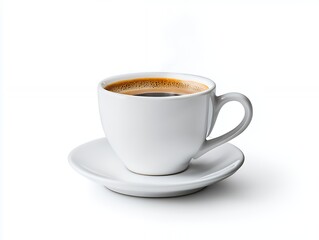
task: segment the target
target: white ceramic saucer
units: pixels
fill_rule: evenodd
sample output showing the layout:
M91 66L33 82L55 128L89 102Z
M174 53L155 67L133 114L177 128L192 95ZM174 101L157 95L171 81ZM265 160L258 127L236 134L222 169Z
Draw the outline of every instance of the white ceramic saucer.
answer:
M214 149L196 160L192 160L188 169L181 173L167 176L149 176L136 174L128 170L112 150L106 138L102 138L84 144L74 149L69 155L69 163L77 172L94 181L105 186L109 189L116 192L128 195L143 197L170 197L184 195L198 191L207 186L224 179L230 176L240 168L244 161L244 156L240 149L228 143Z

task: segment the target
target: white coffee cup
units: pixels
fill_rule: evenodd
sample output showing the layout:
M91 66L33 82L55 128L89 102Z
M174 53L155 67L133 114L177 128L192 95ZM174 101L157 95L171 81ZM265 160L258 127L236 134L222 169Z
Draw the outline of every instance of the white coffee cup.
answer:
M247 97L239 93L229 93L216 97L216 84L208 78L188 74L157 72L150 73L134 73L110 77L100 82L98 86L99 106L102 125L106 136L112 148L128 169L136 173L148 175L165 175L177 173L186 170L191 160L199 157L214 148L229 141L244 131L250 123L253 114L252 105ZM206 85L209 89L199 92L180 96L158 97L143 97L123 94L105 90L104 87L119 80L126 80L138 78L153 78L151 77L170 78L195 81ZM210 140L206 139L212 130L219 112L223 105L230 101L237 101L241 103L245 111L244 117L237 127L223 135Z

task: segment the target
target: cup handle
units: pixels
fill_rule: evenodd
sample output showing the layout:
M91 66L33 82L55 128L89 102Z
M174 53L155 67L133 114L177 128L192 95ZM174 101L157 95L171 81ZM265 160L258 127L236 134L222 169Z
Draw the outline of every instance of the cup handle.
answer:
M245 114L242 120L237 127L226 133L220 136L210 140L205 140L205 141L199 150L193 158L195 159L201 156L212 149L229 141L237 136L243 132L247 128L251 121L253 114L253 110L252 105L250 101L247 97L242 94L238 93L229 93L219 96L215 96L211 97L216 99L213 102L213 117L211 125L211 129L215 123L220 110L226 102L235 101L241 103L245 110Z

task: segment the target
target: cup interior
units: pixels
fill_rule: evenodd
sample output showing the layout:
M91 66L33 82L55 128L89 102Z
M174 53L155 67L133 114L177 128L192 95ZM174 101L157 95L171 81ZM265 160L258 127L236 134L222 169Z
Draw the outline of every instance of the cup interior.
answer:
M196 75L180 73L158 72L144 72L146 73L140 72L142 73L135 73L119 75L110 77L100 82L99 87L101 89L102 89L107 92L113 93L113 92L103 89L108 85L118 81L129 80L140 78L169 78L187 81L193 81L198 82L207 86L208 88L209 89L203 91L191 94L186 95L183 97L187 96L201 94L209 92L213 89L214 89L216 85L215 84L211 79L204 77ZM128 95L129 96L135 97L136 96ZM170 98L175 96L169 96ZM119 93L114 93L117 94Z

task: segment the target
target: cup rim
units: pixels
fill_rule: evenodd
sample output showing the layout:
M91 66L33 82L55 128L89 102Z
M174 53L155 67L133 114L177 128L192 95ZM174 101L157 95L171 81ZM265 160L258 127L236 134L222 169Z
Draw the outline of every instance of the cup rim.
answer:
M202 76L191 74L186 73L166 72L136 72L134 73L130 73L110 76L99 82L98 86L98 90L105 93L116 96L124 97L129 98L140 99L147 100L145 99L154 100L180 99L193 97L209 93L215 89L216 85L214 81L208 78ZM174 78L182 80L188 80L197 81L206 85L208 89L200 92L178 96L151 97L143 96L137 96L119 93L117 93L104 89L106 85L114 82L122 80L126 80L138 78L142 78L144 77L161 77Z

